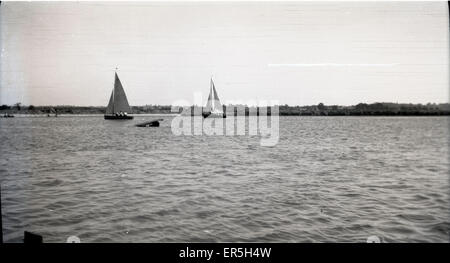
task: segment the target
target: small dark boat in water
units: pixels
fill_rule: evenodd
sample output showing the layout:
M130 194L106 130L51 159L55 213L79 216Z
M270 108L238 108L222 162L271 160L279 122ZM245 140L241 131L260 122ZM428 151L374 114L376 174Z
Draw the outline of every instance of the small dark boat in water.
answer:
M209 118L207 117L214 118L226 118L226 113L220 112L203 112L202 114L203 118Z
M104 119L107 120L126 120L133 119L133 116L123 115L118 114L116 115L104 115Z
M12 115L8 113L9 114L5 114L4 113L3 118L14 118L14 115Z
M109 102L107 106L106 111L104 117L105 120L128 120L133 119L133 116L129 116L127 112L132 112L128 102L127 98L120 80L116 71L115 73L115 80L114 87L111 94Z
M158 120L154 120L141 123L135 125L138 127L159 127L160 125L160 121L163 121L163 119L156 119Z

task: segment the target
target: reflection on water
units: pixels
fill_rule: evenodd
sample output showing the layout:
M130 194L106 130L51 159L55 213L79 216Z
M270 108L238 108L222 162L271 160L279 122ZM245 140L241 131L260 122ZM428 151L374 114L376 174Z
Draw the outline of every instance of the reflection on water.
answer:
M106 121L99 117L19 118L0 120L1 155L0 170L2 189L4 239L8 242L21 242L24 229L44 235L44 242L65 242L69 236L77 236L84 242L194 242L198 241L299 242L346 241L365 242L369 236L377 235L385 242L425 241L448 242L449 220L449 188L448 117L280 117L280 139L276 147L261 147L259 136L175 136L170 132L171 117L165 119L160 128L137 128L132 125L149 118L139 116L131 121Z

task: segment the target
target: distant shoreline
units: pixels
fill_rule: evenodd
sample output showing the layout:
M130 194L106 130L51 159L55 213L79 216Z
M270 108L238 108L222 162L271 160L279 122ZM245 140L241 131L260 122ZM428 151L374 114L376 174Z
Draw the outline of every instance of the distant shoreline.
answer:
M449 117L450 114L434 114L422 115L418 114L414 115L413 114L409 115L281 115L280 113L279 117L312 117L310 118L319 117L375 117L373 118L380 117L394 117L392 118L399 117ZM14 114L14 117L19 118L55 118L54 115L47 116L47 114ZM170 117L183 116L179 114L171 114L167 113L167 114L162 113L160 114L130 114L130 115L138 118L141 117L155 117L159 116ZM103 114L62 114L57 116L58 118L73 117L98 117L103 118ZM0 119L3 119L3 115L0 115ZM248 117L249 115L244 115Z
M99 114L95 113L89 114L90 113L84 114L68 114L64 113L66 114L58 114L57 117L102 117L103 119L104 114ZM13 113L14 117L23 117L40 118L55 117L55 114L27 114L18 113L14 114ZM170 113L164 114L166 113L155 114L147 113L144 113L140 114L129 114L136 117L143 116L141 117L150 116L178 116L179 114ZM2 118L4 114L0 114L0 118Z
M349 106L327 105L321 103L317 105L301 106L278 105L278 115L283 116L446 116L450 115L450 103L409 104L389 103L374 103L370 104L360 103L356 105ZM6 114L25 116L52 116L56 115L63 116L73 116L79 115L96 116L94 115L103 116L106 107L98 106L35 106L31 105L25 106L19 103L14 105L4 105L0 106L0 117ZM175 113L171 111L172 107L168 105L148 105L144 106L132 106L132 112L128 114L139 116L150 115L159 115L174 116L182 112ZM223 106L225 112L227 107L236 107L240 109L239 111L235 108L234 115L258 115L259 108L241 105L233 106ZM191 106L190 110L197 113L202 111L201 106ZM270 114L271 110L269 107L267 113ZM185 109L189 110L189 106Z

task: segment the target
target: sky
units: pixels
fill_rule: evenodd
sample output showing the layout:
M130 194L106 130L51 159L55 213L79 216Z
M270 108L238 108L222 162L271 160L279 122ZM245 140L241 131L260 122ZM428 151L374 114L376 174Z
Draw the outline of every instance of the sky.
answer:
M353 105L361 102L440 103L449 102L449 39L448 8L446 2L190 2L138 2L132 3L108 2L2 2L0 6L0 104L65 105L106 106L114 83L114 72L116 67L131 106L152 104L169 105L181 100L194 103L195 94L202 94L202 99L206 101L211 75L214 81L222 103L276 100L279 104L310 105L321 103L328 105Z

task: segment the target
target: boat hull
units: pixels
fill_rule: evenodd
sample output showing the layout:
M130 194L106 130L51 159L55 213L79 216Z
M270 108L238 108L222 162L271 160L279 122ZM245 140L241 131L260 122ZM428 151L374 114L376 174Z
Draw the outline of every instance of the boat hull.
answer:
M129 120L133 119L133 116L124 116L108 115L104 115L104 119L107 120Z
M215 113L207 112L203 112L202 114L203 118L226 118L226 113Z
M157 119L159 120L154 120L142 123L136 124L137 127L159 127L160 125L160 121L163 121L163 119Z
M151 123L136 125L138 127L158 127L160 126L159 122L153 122Z

